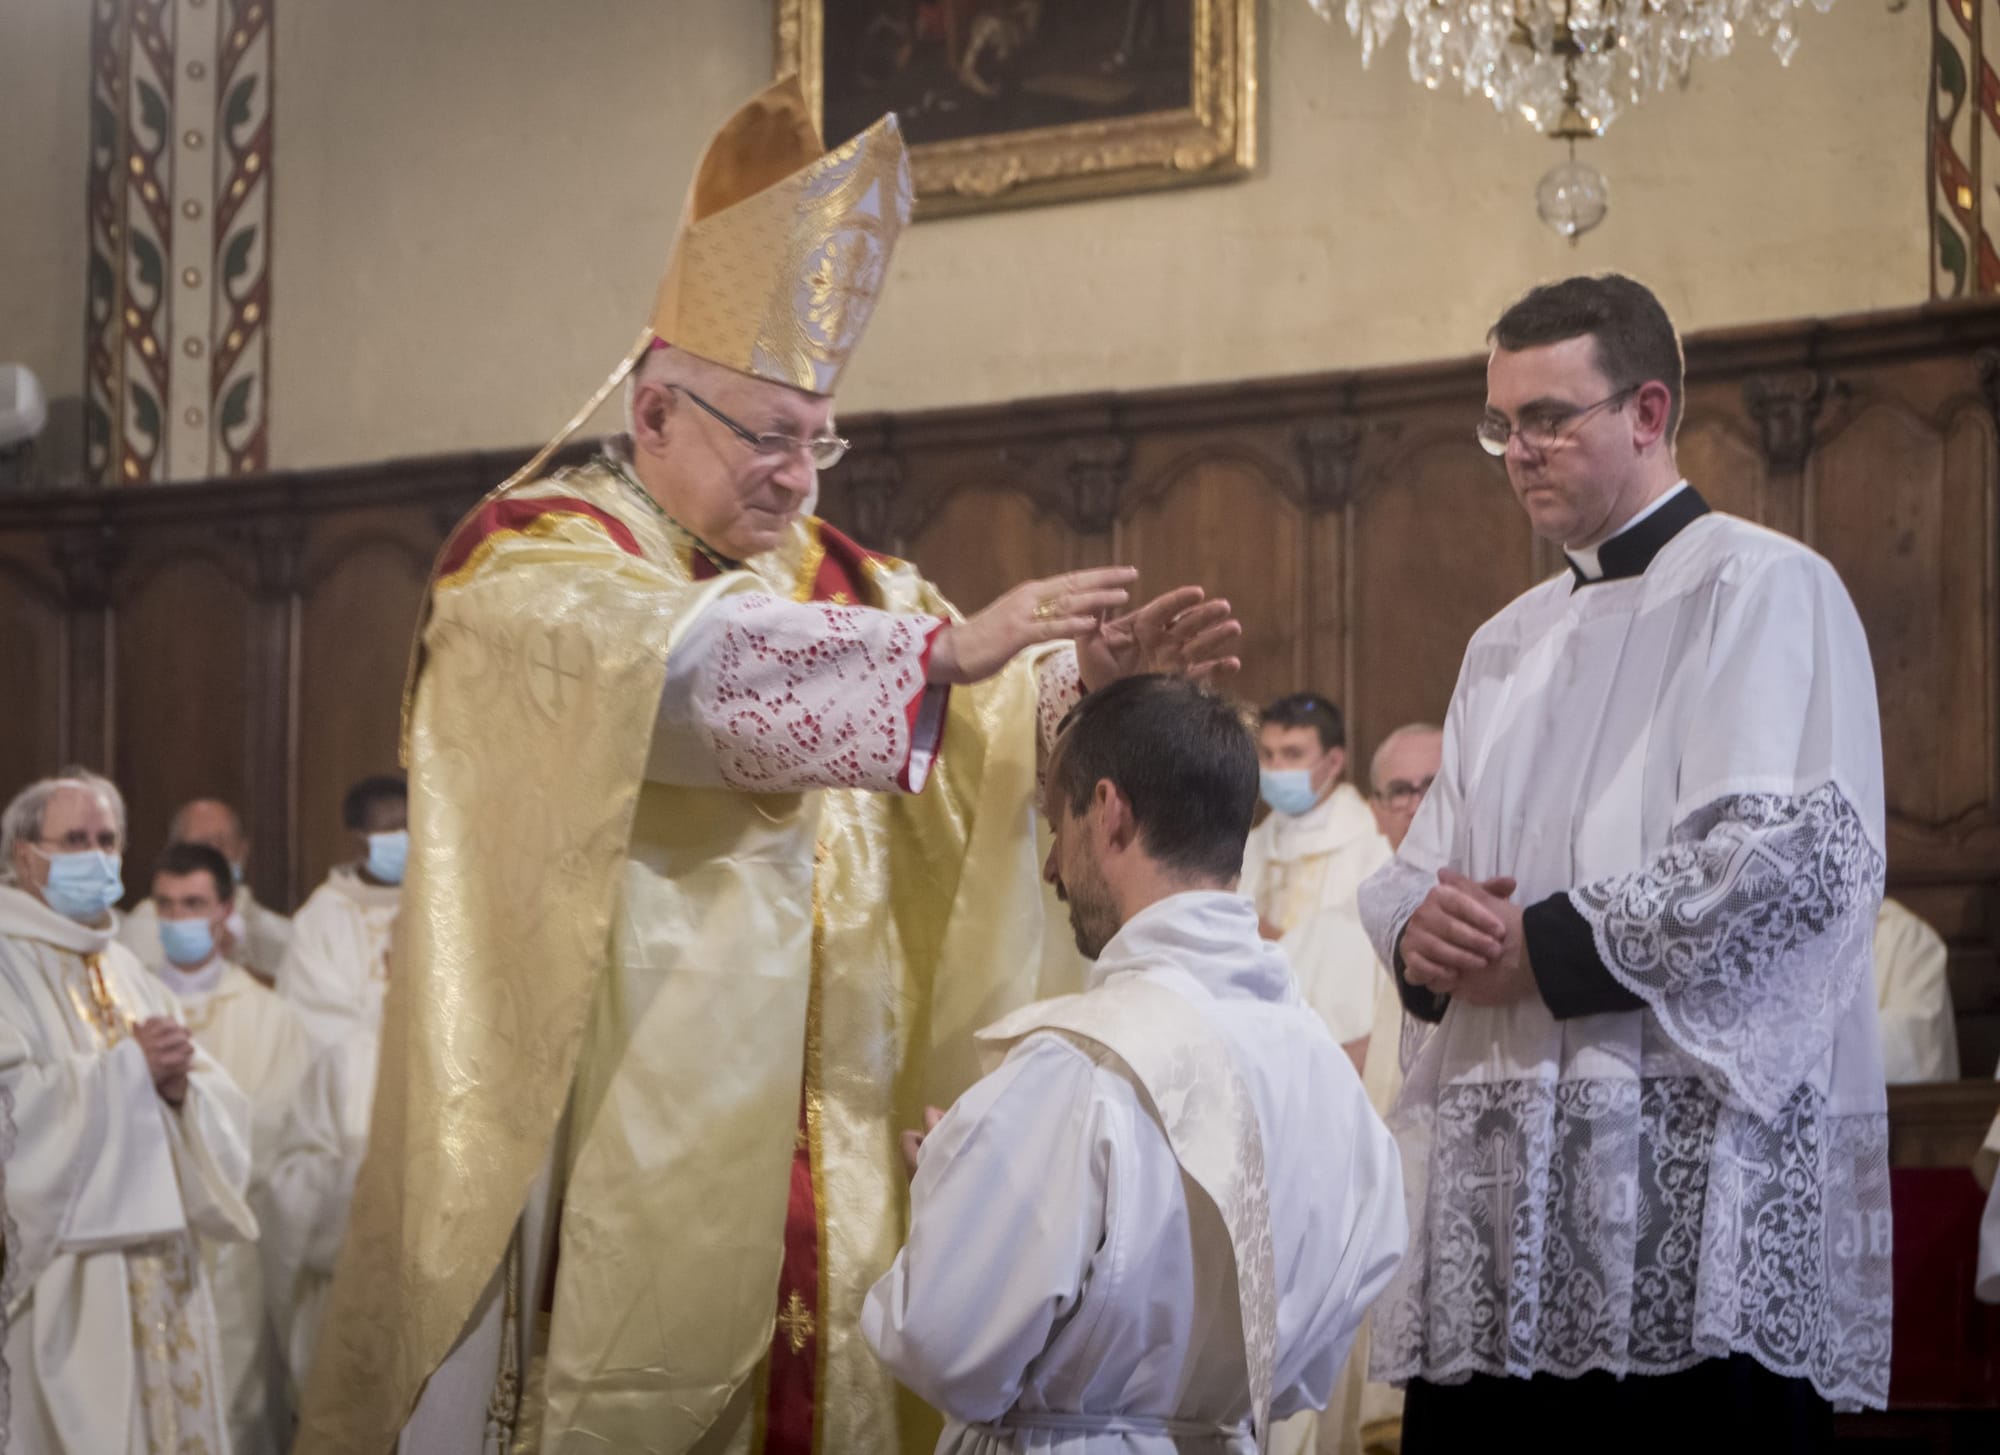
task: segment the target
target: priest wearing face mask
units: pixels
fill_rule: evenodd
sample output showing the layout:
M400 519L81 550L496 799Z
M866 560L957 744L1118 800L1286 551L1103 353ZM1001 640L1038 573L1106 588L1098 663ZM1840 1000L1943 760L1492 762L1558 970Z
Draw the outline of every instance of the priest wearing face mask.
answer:
M217 1323L198 1242L254 1240L258 1229L245 1198L249 1169L249 1109L242 1092L189 1035L172 996L115 938L125 830L123 798L108 780L77 768L25 788L0 815L0 1203L7 1217L0 1294L5 1324L6 1442L11 1455L198 1449L228 1452Z
M173 843L156 864L151 891L163 957L155 972L177 997L195 1044L218 1061L249 1099L252 1108L250 1201L264 1221L265 1192L277 1131L312 1054L312 1044L297 1013L225 952L226 925L238 910L231 861L204 843ZM228 1423L235 1455L281 1450L290 1439L286 1368L267 1308L258 1250L254 1244L202 1239L202 1252L218 1320Z
M400 904L408 849L406 784L401 774L366 778L349 789L343 804L343 822L359 850L357 861L337 866L294 917L292 943L279 976L279 993L296 1007L314 1038L323 1044L337 1041L357 1028L372 1031L378 1025L388 974L392 932Z
M1341 780L1346 761L1344 724L1338 707L1318 694L1297 693L1272 702L1259 716L1260 795L1272 811L1248 838L1240 890L1256 904L1265 938L1282 942L1304 994L1359 1069L1363 1066L1374 1021L1379 978L1374 951L1360 923L1356 898L1359 883L1392 856L1363 795Z
M223 856L232 874L231 910L217 933L218 947L226 958L268 986L273 984L290 943L291 921L257 900L244 876L251 846L240 816L230 805L216 798L195 799L179 807L169 825L168 845L191 844L212 848ZM169 960L162 947L157 906L147 899L122 918L117 938L147 966L156 969Z

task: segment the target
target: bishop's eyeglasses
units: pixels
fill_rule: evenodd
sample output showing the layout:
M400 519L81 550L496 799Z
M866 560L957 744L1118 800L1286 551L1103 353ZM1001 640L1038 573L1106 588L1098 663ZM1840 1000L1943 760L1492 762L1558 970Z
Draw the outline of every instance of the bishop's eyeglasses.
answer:
M669 386L686 397L761 455L775 456L805 453L817 469L830 469L842 460L850 447L849 440L834 434L823 434L804 439L784 432L754 432L708 402L692 390L680 385Z

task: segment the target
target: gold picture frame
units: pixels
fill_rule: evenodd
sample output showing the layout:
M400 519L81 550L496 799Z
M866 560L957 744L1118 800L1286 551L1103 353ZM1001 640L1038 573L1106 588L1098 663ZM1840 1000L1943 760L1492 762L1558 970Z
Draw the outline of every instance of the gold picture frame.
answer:
M776 73L796 72L829 144L836 144L883 110L898 110L909 138L918 217L936 217L1224 180L1249 174L1256 162L1256 0L946 0L926 5L910 0L776 0ZM1101 40L1108 19L1130 40L1149 14L1154 36L1168 36L1148 91L1124 44L1104 56L1050 55L1057 41L1094 22ZM850 60L864 49L852 35L827 35L828 8L851 19L868 12L869 72L856 65L828 86L828 51ZM929 66L934 85L904 84L902 94L918 96L914 112L896 98L912 59ZM1022 124L1053 113L1072 113L1054 124ZM1180 88L1178 61L1185 45L1186 87ZM1173 105L1149 107L1164 86ZM1027 71L1039 41L1042 72ZM1005 124L982 131L985 115ZM1016 76L1005 69L1009 59L1021 62Z

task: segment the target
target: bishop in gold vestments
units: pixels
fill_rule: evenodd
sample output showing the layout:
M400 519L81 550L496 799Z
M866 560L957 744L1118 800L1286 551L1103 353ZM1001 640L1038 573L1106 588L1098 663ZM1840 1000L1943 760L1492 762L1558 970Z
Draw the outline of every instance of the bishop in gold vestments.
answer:
M1145 612L1093 628L1130 573L1086 572L1018 588L967 622L909 565L864 550L809 514L812 468L838 455L828 397L865 321L910 200L907 160L893 117L824 152L794 81L780 82L737 112L703 157L651 326L611 384L634 368L633 436L587 464L537 479L538 460L459 525L438 563L408 701L411 855L386 1010L374 1123L305 1406L302 1452L392 1448L576 1451L874 1451L916 1446L935 1427L876 1362L857 1332L861 1299L898 1249L905 1216L895 1131L975 1079L972 1031L1036 995L1044 925L1033 822L1038 744L1090 679L1145 666L1216 664L1234 627L1219 602L1183 612L1143 650ZM700 479L729 459L737 492L705 528Z

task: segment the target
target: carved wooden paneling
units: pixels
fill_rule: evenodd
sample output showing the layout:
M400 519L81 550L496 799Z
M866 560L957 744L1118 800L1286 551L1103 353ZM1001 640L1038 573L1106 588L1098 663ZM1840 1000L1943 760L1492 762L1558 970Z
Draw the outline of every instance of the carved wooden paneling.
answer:
M1928 828L1939 827L1991 802L1990 704L1994 643L1988 584L1992 567L1988 501L1993 473L1990 421L1967 409L1940 423L1920 415L1900 400L1878 399L1863 403L1814 454L1807 473L1814 542L1841 573L1867 631L1880 696L1889 812Z
M1700 489L1713 508L1733 513L1771 528L1796 534L1800 527L1800 499L1795 479L1773 480L1757 440L1745 421L1734 410L1704 410L1692 399L1677 441L1677 457L1683 474Z
M1116 524L1114 558L1141 572L1136 600L1183 583L1203 583L1213 595L1226 596L1243 625L1241 648L1243 669L1234 686L1249 702L1261 702L1294 689L1306 672L1307 539L1302 505L1284 492L1269 465L1253 456L1233 451L1197 454L1169 474L1148 483L1136 507Z
M18 563L0 558L0 702L8 705L0 714L0 764L8 781L36 777L63 767L62 717L66 646L64 609L56 585Z
M962 612L973 613L1019 582L1071 569L1080 564L1074 535L1061 520L1020 492L988 488L970 488L953 492L929 516L919 533L902 544L903 551L914 560L937 563L928 576Z
M1239 694L1253 702L1310 685L1342 702L1357 767L1391 726L1443 712L1469 633L1521 589L1562 568L1559 550L1532 538L1501 472L1470 440L1484 391L1481 360L1367 372L842 420L855 455L824 481L826 514L864 543L910 557L964 609L975 610L1016 581L1116 559L1140 567L1146 591L1193 580L1231 599L1246 624ZM194 792L240 793L258 839L252 875L270 899L297 899L349 848L337 821L341 792L356 777L394 767L405 654L430 556L464 507L520 462L514 455L467 455L169 489L0 500L0 762L13 786L70 758L114 766L135 806L135 863L148 857L173 803ZM1679 461L1713 504L1813 542L1846 579L1872 643L1882 695L1892 887L1947 937L1966 1073L1988 1074L2000 1049L2000 616L1996 603L2000 308L1987 303L1833 321L1801 321L1688 339L1689 390Z
M1348 596L1353 608L1348 643L1352 659L1351 741L1365 755L1393 728L1412 721L1442 722L1467 642L1481 623L1536 581L1538 573L1530 532L1501 467L1458 431L1417 440L1388 463L1382 480L1352 506Z
M397 771L401 700L410 645L432 556L427 544L388 523L365 518L342 523L314 545L299 621L300 662L294 853L296 896L308 893L334 863L352 856L353 846L340 821L341 801L347 787L365 776Z
M139 554L113 594L115 747L110 771L126 796L129 819L127 893L138 899L148 892L152 859L165 842L173 809L190 798L210 796L245 803L249 700L246 688L253 603L248 582L229 568L235 563L221 553L177 536L162 551Z

